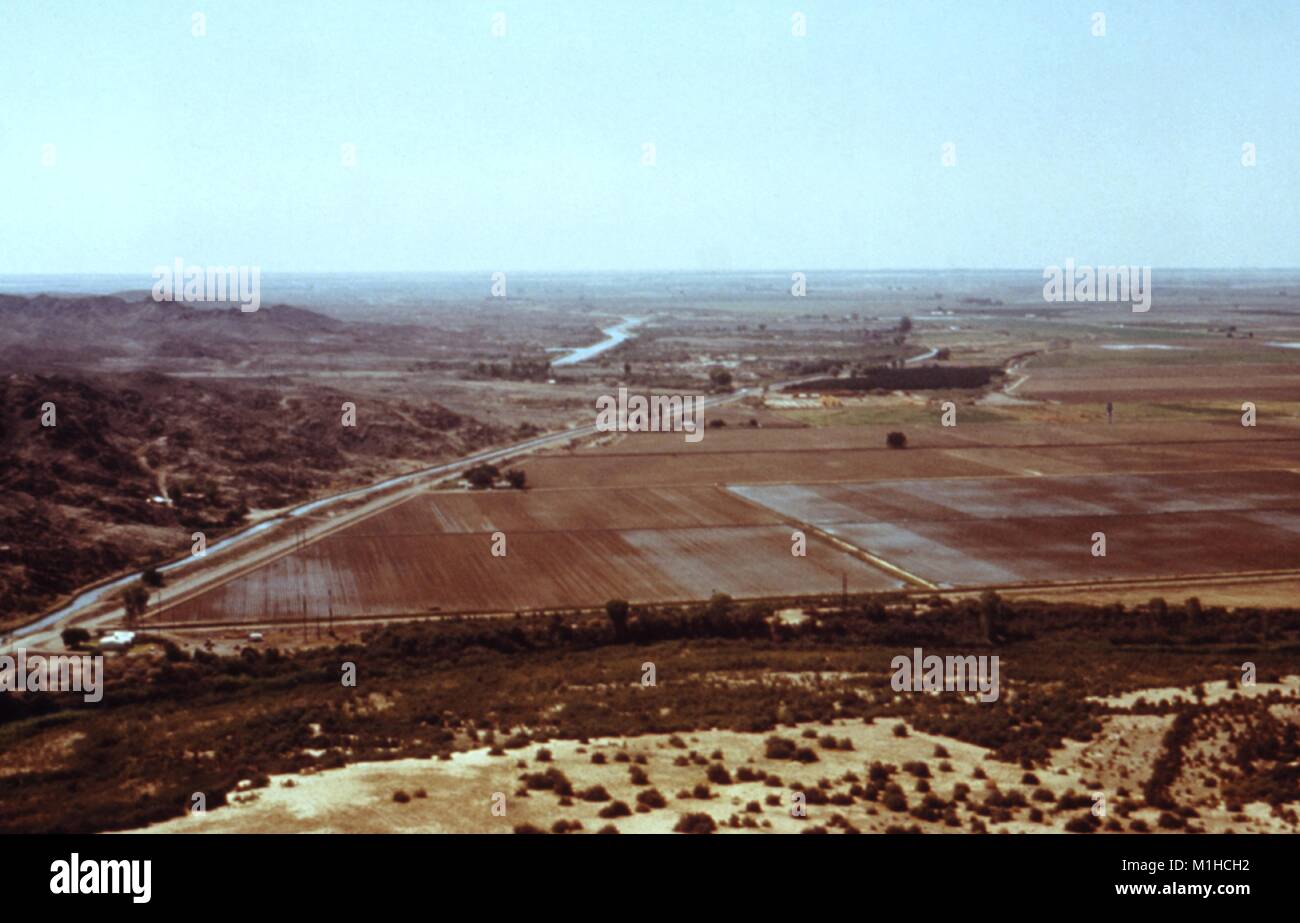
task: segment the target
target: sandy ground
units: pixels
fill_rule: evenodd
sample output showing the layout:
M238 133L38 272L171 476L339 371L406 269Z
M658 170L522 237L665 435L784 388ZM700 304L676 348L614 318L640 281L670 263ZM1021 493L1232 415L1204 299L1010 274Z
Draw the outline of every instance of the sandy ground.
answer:
M1212 681L1202 684L1205 693L1203 701L1208 704L1213 704L1239 696L1243 698L1265 697L1275 690L1284 697L1300 699L1300 676L1285 676L1277 683L1258 682L1252 686L1229 687L1226 680ZM1093 699L1103 704L1118 708L1132 708L1140 699L1150 703L1158 703L1166 699L1172 704L1179 701L1191 702L1196 700L1195 690L1176 687L1162 687L1132 691L1121 695Z
M764 743L771 734L718 731L587 741L550 741L492 755L487 747L459 753L446 760L411 759L362 764L312 774L273 776L268 787L232 795L233 804L145 828L144 833L349 833L394 832L459 833L511 832L522 824L550 831L558 821L577 822L582 832L596 832L609 825L624 833L670 833L685 814L702 813L712 817L719 831L795 833L825 826L831 833L849 826L863 833L881 833L891 826L919 826L925 833L968 832L975 817L969 803L982 801L994 787L1005 795L1017 790L1028 802L1000 821L981 817L990 832L1062 832L1068 820L1090 813L1087 805L1056 812L1054 803L1033 797L1042 788L1054 797L1104 792L1111 806L1127 795L1138 799L1171 717L1119 715L1105 719L1103 732L1089 743L1067 742L1047 767L1036 769L1029 781L1020 767L990 759L985 748L910 729L900 738L892 720L783 727L774 733L816 753L815 763L768 757ZM899 783L910 807L921 804L924 784L955 809L959 826L919 819L861 796L875 760L898 767L888 781ZM1295 832L1264 805L1248 805L1236 819L1219 805L1202 805L1197 823L1209 831ZM567 804L551 790L526 790L521 775L561 770L576 794ZM796 788L821 789L832 803L806 803L806 817L794 816ZM1154 829L1159 812L1145 807L1120 820L1125 828L1139 817ZM664 807L639 807L638 794L654 790L664 795ZM915 761L926 764L926 782L902 768ZM953 802L954 787L962 782L972 790L965 802ZM603 800L584 800L582 792L601 785ZM631 808L624 816L608 816L618 801ZM636 768L648 776L644 785L633 784ZM720 782L721 773L710 766L724 767L732 782ZM1044 811L1040 821L1029 817L1034 806ZM760 777L739 782L742 769ZM836 738L834 750L824 745L826 734ZM1291 677L1286 688L1294 690L1300 678ZM707 784L707 799L695 788Z

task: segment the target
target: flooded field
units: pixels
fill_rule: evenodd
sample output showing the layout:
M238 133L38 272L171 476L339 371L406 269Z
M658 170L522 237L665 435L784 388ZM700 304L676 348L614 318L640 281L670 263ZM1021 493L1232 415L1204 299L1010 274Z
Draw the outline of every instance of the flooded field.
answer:
M1115 475L924 480L848 485L735 486L732 491L794 519L812 524L941 587L1069 580L1096 580L1281 569L1300 563L1300 473L1277 470L1147 475ZM1105 535L1105 555L1093 554L1097 532Z

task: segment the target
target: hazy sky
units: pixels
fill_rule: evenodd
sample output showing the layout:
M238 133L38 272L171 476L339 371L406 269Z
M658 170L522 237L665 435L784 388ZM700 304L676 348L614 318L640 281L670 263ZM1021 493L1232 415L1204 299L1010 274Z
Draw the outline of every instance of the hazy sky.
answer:
M361 270L867 269L891 267L1037 267L1064 262L1213 267L1300 266L1300 4L1293 0L1085 0L882 2L657 0L425 2L387 0L0 2L0 272L142 272L171 261L257 265L268 271ZM191 35L194 10L206 12L206 37ZM807 14L807 36L791 35L796 10ZM1241 165L1246 141L1257 147L1257 166ZM356 166L343 166L342 144L356 145ZM1105 37L1092 35L1095 10L1105 13ZM944 143L955 144L956 165L942 164ZM497 12L505 13L505 37L491 34ZM645 143L654 144L655 166L643 165Z

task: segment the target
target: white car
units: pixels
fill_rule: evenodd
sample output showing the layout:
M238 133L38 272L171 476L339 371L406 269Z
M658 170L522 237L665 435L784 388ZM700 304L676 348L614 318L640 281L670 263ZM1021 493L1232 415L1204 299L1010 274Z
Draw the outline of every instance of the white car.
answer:
M135 633L127 630L115 630L106 634L99 639L99 647L103 650L124 650L130 648L134 642Z

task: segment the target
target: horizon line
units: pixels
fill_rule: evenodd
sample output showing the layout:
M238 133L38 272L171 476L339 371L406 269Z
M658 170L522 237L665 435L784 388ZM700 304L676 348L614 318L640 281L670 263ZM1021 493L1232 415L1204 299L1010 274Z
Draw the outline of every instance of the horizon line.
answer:
M364 276L369 275L475 275L499 272L522 274L581 275L688 275L763 274L784 275L795 272L812 273L920 273L924 272L1017 273L1040 273L1057 263L1039 266L1021 267L1010 266L990 267L939 267L907 266L867 268L821 267L802 268L616 269L538 269L534 268L406 269L321 270L315 269L268 269L257 267L259 272L270 275ZM1300 265L1282 266L1168 266L1150 265L1151 271L1204 272L1300 272ZM68 271L34 270L17 272L0 272L0 279L39 276L77 277L82 276L139 276L141 272L118 270L88 270ZM191 264L216 267L231 265L256 266L222 261L207 263L195 262ZM1140 264L1107 262L1094 265L1134 265ZM1082 263L1075 261L1078 266L1093 265Z

